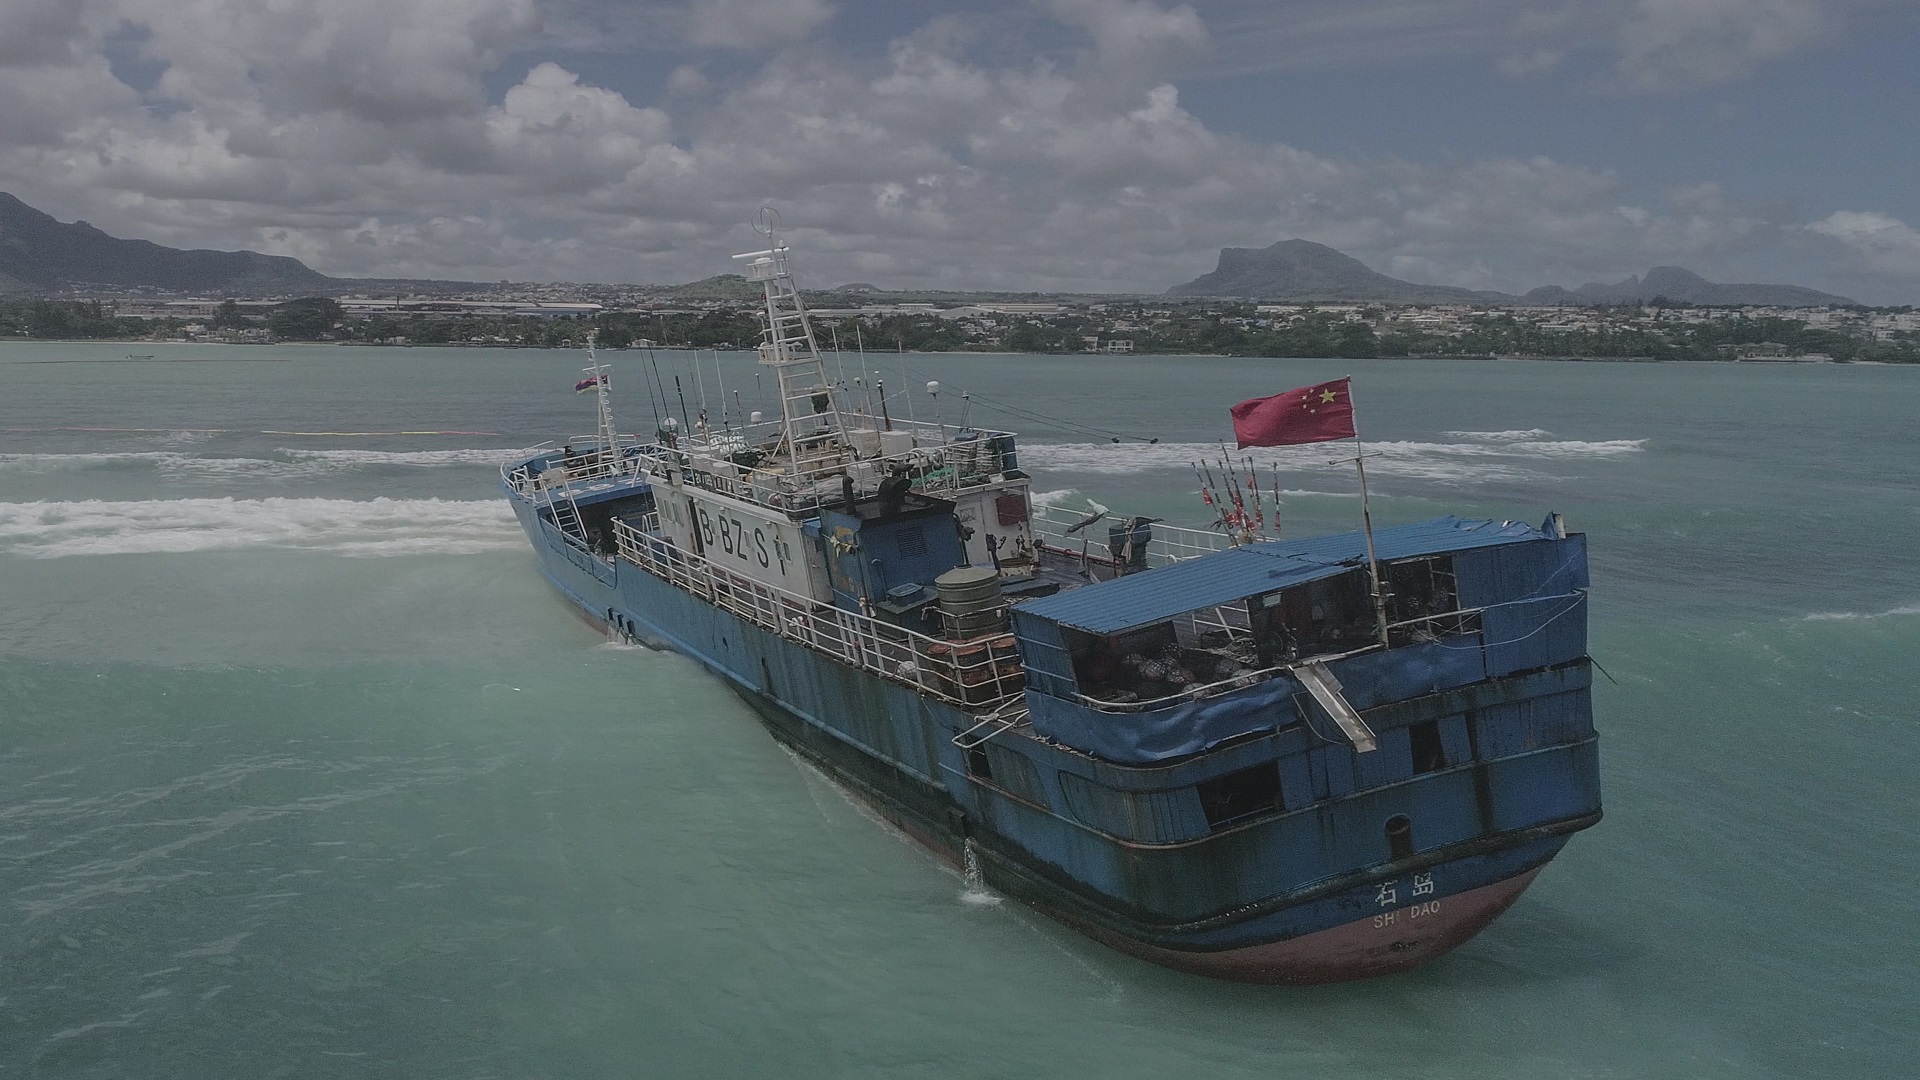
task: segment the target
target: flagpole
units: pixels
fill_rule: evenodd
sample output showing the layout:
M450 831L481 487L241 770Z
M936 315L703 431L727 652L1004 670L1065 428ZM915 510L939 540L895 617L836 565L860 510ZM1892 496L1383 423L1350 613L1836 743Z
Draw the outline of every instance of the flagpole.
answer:
M1356 452L1355 461L1362 500L1363 528L1365 536L1377 634L1383 649L1390 648L1385 598L1375 547L1370 515L1370 503L1364 467L1364 450L1358 429L1356 408L1352 422ZM1349 407L1352 405L1350 376L1348 385Z

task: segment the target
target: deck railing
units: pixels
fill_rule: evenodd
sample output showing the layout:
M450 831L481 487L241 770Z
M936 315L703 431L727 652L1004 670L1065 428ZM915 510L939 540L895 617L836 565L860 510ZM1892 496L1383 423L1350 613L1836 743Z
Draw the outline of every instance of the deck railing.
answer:
M1173 693L1152 699L1123 702L1105 700L1077 692L1073 695L1083 705L1102 712L1125 713L1149 711L1216 696L1263 682L1310 662L1327 663L1381 650L1382 646L1376 640L1358 648L1336 652L1297 656L1266 668L1246 671L1214 682L1186 686ZM1389 624L1389 639L1396 648L1437 641L1447 637L1478 633L1481 629L1483 608L1461 610Z
M544 489L564 499L570 485L610 480L638 480L648 470L653 459L645 447L629 447L623 450L604 450L596 446L570 456L559 454L550 455L546 469L536 471L527 463L502 465L502 480L517 493L530 496Z
M1037 537L1048 547L1068 553L1077 553L1085 546L1091 557L1113 562L1116 558L1107 545L1109 525L1126 521L1125 515L1111 514L1087 525L1073 534L1067 534L1066 529L1085 517L1085 513L1059 506L1035 504L1032 514L1032 527ZM1163 566L1223 550L1230 546L1228 538L1219 533L1153 522L1145 554L1148 567Z
M621 519L613 520L617 556L690 593L785 638L882 677L911 687L947 702L969 708L991 708L1020 695L1024 687L1024 672L1010 632L964 641L938 639L815 600L721 568Z

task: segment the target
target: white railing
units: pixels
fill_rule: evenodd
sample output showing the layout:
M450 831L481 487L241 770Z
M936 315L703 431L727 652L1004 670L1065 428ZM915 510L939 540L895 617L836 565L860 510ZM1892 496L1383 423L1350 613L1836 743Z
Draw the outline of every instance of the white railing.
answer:
M616 451L599 449L591 437L580 437L573 442L594 447L565 458L550 454L546 469L536 471L526 465L501 467L503 479L517 492L530 495L538 488L623 478L639 479L643 473L663 474L670 465L682 469L684 482L737 499L784 512L801 512L840 498L839 476L851 472L862 480L863 495L870 492L888 464L908 464L917 475L913 487L921 493L950 499L988 484L988 477L1004 472L1005 465L992 442L1007 433L980 430L961 441L953 427L895 419L892 432L911 432L915 446L904 454L855 456L854 440L863 434L881 435L866 428L846 432L839 451L825 458L810 458L797 473L789 471L781 459L772 459L766 467L741 465L729 460L741 450L766 444L765 435L778 432L778 425L769 423L683 436L672 447L661 443L635 444Z
M530 496L543 489L553 492L559 499L568 497L567 488L575 484L614 480L637 480L642 478L652 462L651 447L638 447L639 453L629 453L619 449L602 449L597 447L570 455L550 454L546 468L536 471L527 463L502 465L502 478L515 492Z
M1111 514L1089 524L1073 534L1068 534L1066 529L1086 517L1085 513L1070 508L1050 505L1034 505L1032 520L1033 531L1044 545L1076 555L1084 544L1089 556L1108 563L1117 561L1108 548L1108 529L1111 524L1124 522L1127 518ZM1230 545L1227 537L1219 533L1153 522L1145 556L1148 567L1163 566L1227 549Z
M992 707L1019 696L1024 687L1024 672L1010 632L964 641L938 639L833 606L731 572L617 518L613 522L617 556L698 597L797 643L953 704L971 708Z

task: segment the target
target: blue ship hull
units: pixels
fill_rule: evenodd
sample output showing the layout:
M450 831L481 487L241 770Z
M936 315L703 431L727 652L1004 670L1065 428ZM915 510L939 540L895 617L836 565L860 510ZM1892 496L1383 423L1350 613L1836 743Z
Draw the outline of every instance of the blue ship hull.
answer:
M770 731L945 860L978 869L985 883L1122 950L1168 966L1216 977L1262 982L1328 982L1405 970L1441 954L1469 938L1511 904L1572 835L1600 818L1597 749L1585 703L1589 672L1581 633L1579 655L1478 675L1470 686L1435 674L1430 688L1360 706L1385 715L1400 707L1445 716L1449 767L1371 785L1356 783L1351 751L1314 744L1310 725L1273 723L1169 761L1114 765L1042 736L1024 739L1016 752L995 743L971 750L955 737L979 724L977 714L825 655L713 604L631 562L598 556L564 534L522 493L507 491L549 581L595 623L686 655L728 682L762 717ZM1212 829L1183 822L1170 794L1277 758L1289 796L1285 810ZM1496 728L1473 720L1504 709L1539 714L1520 741L1486 747ZM1424 834L1419 850L1388 849L1376 823L1398 812L1419 819ZM1088 791L1115 802L1091 806Z

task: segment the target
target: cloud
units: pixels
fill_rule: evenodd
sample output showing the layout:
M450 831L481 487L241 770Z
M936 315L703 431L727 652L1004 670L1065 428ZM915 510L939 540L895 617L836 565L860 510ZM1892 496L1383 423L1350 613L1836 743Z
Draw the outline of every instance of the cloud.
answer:
M1147 0L1050 0L1047 7L1062 23L1083 30L1092 37L1096 59L1103 64L1156 64L1203 49L1208 44L1208 34L1198 13L1189 4L1165 9Z
M546 177L571 176L573 190L589 190L618 179L642 164L656 148L671 153L671 120L660 108L634 108L619 93L581 84L577 75L551 62L536 65L521 82L507 91L500 106L488 110L486 121L487 140L502 169ZM551 194L555 187L547 183L541 190Z
M1869 268L1912 278L1920 278L1920 231L1893 216L1874 212L1838 211L1805 227L1808 231L1837 240L1862 259Z
M86 37L82 6L69 0L10 0L0 6L0 66L42 67L70 62L77 59Z
M1654 93L1680 87L1721 83L1746 75L1757 66L1838 34L1838 13L1816 0L1638 0L1632 13L1619 30L1618 76L1626 90Z
M683 12L681 26L687 40L697 45L742 49L772 49L809 39L817 29L833 17L835 8L823 0L697 0Z
M1779 210L1746 207L1708 179L1647 203L1615 172L1535 155L1427 162L1349 159L1222 132L1193 113L1177 88L1185 73L1244 53L1248 37L1231 19L1240 1L1041 0L1021 17L1047 21L1049 47L1010 52L978 13L935 17L870 50L837 47L820 34L837 10L823 0L709 0L630 12L702 43L631 59L659 69L617 91L591 77L592 61L557 55L550 9L528 0L344 0L324 5L265 5L246 0L98 0L75 23L60 8L15 0L3 17L44 44L48 60L10 66L0 45L0 186L52 211L160 242L292 253L326 273L375 276L656 281L691 280L730 268L725 256L752 242L744 224L761 204L779 206L812 282L880 278L883 285L1155 291L1211 268L1216 250L1299 236L1335 245L1383 269L1441 283L1505 289L1624 276L1660 262L1744 268L1789 250L1822 267L1910 266L1913 230L1885 215L1840 213L1810 225ZM1314 45L1378 29L1389 44L1410 25L1452 49L1477 25L1481 51L1576 50L1577 41L1617 40L1625 19L1647 20L1632 54L1647 80L1691 51L1726 55L1725 72L1779 47L1745 34L1714 0L1679 6L1604 0L1517 17L1509 0L1332 5L1304 0L1268 18ZM115 33L156 76L137 88L116 78L106 50ZM567 35L586 25L582 8L567 8ZM1484 32L1495 15L1516 24L1510 35ZM1555 65L1543 58L1518 72L1535 79ZM1810 0L1758 0L1805 9Z

